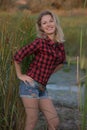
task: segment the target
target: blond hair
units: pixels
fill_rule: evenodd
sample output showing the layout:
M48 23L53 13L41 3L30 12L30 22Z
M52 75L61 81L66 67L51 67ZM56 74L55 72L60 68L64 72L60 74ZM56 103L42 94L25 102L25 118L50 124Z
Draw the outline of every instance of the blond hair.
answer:
M41 29L41 21L42 17L46 15L50 15L53 19L55 23L56 27L55 38L56 41L60 42L64 42L65 40L64 39L64 35L61 27L59 21L58 17L55 15L53 15L55 14L48 10L41 12L38 17L36 24L37 36L43 38L44 34L44 33Z

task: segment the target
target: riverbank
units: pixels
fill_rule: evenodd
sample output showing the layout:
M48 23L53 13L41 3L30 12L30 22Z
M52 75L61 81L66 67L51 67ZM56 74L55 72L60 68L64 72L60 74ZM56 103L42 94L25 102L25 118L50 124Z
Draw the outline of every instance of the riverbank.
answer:
M74 109L62 106L58 106L57 104L55 105L59 118L60 122L59 127L57 130L79 130L79 129L81 125L81 120L80 122L81 116L81 115L78 109ZM40 114L39 117L40 115L39 120L37 126L35 130L48 130L46 129L47 127L47 125L44 117L41 112Z
M81 116L80 112L78 108L77 109L75 108L71 108L67 107L59 106L56 105L56 108L59 116L60 122L59 128L61 128L58 130L79 130L79 129L81 125Z

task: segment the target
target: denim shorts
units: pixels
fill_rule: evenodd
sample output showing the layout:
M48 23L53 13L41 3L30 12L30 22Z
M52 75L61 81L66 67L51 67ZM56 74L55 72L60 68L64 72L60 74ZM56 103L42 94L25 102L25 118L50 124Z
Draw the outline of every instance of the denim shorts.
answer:
M20 97L24 97L33 98L39 98L37 99L41 98L39 99L44 98L48 98L48 93L46 88L46 86L44 91L39 90L39 86L40 84L34 80L33 79L33 83L32 84L28 82L24 83L23 81L20 82L19 89L19 93Z

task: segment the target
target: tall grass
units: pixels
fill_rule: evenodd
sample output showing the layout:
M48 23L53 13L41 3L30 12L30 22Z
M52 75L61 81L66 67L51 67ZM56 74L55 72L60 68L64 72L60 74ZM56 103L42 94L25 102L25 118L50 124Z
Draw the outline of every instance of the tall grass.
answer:
M84 47L83 38L84 40L83 36L84 34L83 29L81 26L80 37L80 53L79 51L80 55L79 54L80 58L79 64L81 69L83 69L85 65L85 76L81 78L84 80L85 80L84 92L84 96L83 94L84 98L82 101L82 96L81 89L82 85L81 87L81 81L80 76L78 80L79 82L78 86L79 84L79 103L81 115L81 130L86 130L87 128L87 61L86 61L87 59L86 55L87 57ZM84 5L86 1L87 0L85 0Z
M25 114L23 106L19 96L18 95L18 87L19 81L17 80L14 68L13 60L13 56L17 49L24 44L32 40L35 34L33 32L32 34L32 30L34 32L33 28L34 24L33 20L28 16L28 17L25 15L18 15L14 16L6 15L6 13L0 21L0 29L1 27L0 36L0 130L19 130L19 129L23 130L24 128L24 124Z
M84 103L81 113L82 111L82 117L81 122L82 120L81 130L86 130L87 128L87 76L85 79L85 85L84 98ZM87 72L87 71L86 70L86 72Z
M87 62L86 62L85 90L84 90L84 102L83 102L83 105L81 110L81 113L82 113L82 119L81 120L82 121L81 130L84 130L87 129ZM81 42L80 42L80 46L82 48L82 35L83 35L83 33L81 29L81 39L80 40ZM82 49L80 49L80 59L81 59L82 53L84 54L84 52L82 52ZM86 7L87 0L84 1L84 9ZM87 35L86 35L87 36ZM86 56L87 56L87 55ZM86 57L87 58L87 57Z

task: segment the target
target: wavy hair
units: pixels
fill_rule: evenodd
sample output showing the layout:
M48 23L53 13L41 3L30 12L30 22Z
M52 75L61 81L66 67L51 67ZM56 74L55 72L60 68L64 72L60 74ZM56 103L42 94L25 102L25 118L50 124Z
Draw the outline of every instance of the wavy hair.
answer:
M55 14L48 10L44 10L46 11L41 12L38 17L37 19L36 26L37 36L41 38L43 38L47 35L41 30L41 21L42 17L46 15L50 15L53 19L55 23L56 27L55 36L55 40L59 42L64 42L65 40L64 39L64 35L62 29L60 25L59 19L58 18Z

